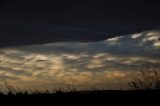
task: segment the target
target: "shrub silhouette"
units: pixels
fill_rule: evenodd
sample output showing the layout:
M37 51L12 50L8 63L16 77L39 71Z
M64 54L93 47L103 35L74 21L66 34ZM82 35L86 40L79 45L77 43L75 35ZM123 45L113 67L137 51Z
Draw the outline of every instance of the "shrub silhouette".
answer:
M143 71L145 70L140 71L140 77L134 78L129 84L130 87L138 90L160 90L160 75L158 71L159 70L155 70L151 68L148 69L150 70Z

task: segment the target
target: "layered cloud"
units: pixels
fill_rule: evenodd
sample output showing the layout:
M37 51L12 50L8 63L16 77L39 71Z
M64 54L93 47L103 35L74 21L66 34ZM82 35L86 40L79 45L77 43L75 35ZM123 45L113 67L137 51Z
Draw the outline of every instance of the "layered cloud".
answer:
M39 87L48 87L59 86L74 85L80 88L85 88L93 86L98 86L103 85L109 89L119 89L125 87L128 81L134 77L134 74L137 74L139 70L145 69L148 66L160 70L160 30L153 30L140 33L136 33L131 35L126 36L122 36L99 42L83 43L69 43L65 42L57 43L45 44L41 45L25 46L0 49L0 82L7 81L14 85L19 85L26 88Z

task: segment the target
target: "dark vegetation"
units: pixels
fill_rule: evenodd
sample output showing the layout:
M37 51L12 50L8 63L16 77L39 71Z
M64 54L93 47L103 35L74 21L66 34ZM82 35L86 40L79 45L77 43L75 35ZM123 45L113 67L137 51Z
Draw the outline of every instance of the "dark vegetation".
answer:
M135 89L138 90L160 90L160 76L159 72L152 69L152 68L148 68L150 69L146 71L140 71L140 77L132 79L134 80L129 83L130 87Z
M55 97L60 96L98 96L96 95L101 96L113 97L122 96L138 96L136 95L143 96L160 96L160 75L158 71L151 68L149 68L149 70L140 72L140 76L135 78L130 82L128 83L131 88L131 90L95 90L95 89L83 91L79 91L73 86L66 88L68 89L60 88L54 88L52 91L47 89L46 90L42 92L42 91L36 89L32 90L25 90L25 91L20 88L19 87L15 88L14 87L10 85L5 81L4 84L8 91L6 92L0 92L0 96L57 96Z

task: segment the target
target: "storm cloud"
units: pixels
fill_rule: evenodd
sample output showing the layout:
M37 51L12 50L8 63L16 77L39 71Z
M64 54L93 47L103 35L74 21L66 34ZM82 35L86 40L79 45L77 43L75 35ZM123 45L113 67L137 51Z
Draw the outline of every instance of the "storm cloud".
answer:
M145 70L147 66L149 66L156 70L160 70L160 31L156 30L144 31L146 32L137 33L126 36L121 36L102 41L96 42L80 43L66 42L52 43L37 45L26 46L22 46L3 48L0 49L0 69L1 81L7 81L14 85L21 84L24 86L28 86L28 88L35 86L57 86L74 85L79 87L77 88L87 88L87 87L103 85L109 89L119 89L120 87L124 88L127 86L127 82L139 72L139 70Z
M0 47L6 47L20 45L27 45L60 42L66 41L71 42L89 42L105 40L116 36L132 34L159 27L160 23L159 8L159 0L145 1L145 2L137 0L128 1L126 0L117 1L113 0L101 1L68 0L58 0L56 1L50 0L1 0L0 11Z

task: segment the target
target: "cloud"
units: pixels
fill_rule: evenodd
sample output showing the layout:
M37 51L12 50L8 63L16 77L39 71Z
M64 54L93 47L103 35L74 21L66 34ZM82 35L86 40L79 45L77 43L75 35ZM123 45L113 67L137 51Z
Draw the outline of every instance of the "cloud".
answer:
M79 87L87 87L95 85L99 86L107 83L107 86L111 86L115 89L116 87L118 88L122 85L128 81L140 70L144 68L148 65L156 69L160 70L160 61L159 54L160 56L159 46L155 46L155 42L159 43L159 29L150 31L128 35L129 36L124 36L118 37L103 41L86 43L73 43L65 42L31 46L15 47L0 49L0 69L1 81L7 80L8 81L15 85L20 84L30 87L34 85L39 87L40 86L60 86L69 85L73 84ZM119 86L115 86L118 84Z
M132 2L120 1L114 1L110 0L106 2L99 1L97 2L78 1L70 0L69 1L63 0L59 1L47 0L22 0L8 0L5 3L5 0L1 0L4 1L3 6L0 7L0 15L1 13L0 22L0 48L15 46L39 44L51 43L60 42L91 42L105 40L117 36L131 34L142 31L154 29L160 26L159 6L157 2L152 2L154 1L149 2L145 1L146 2L141 2L137 0L132 0Z

